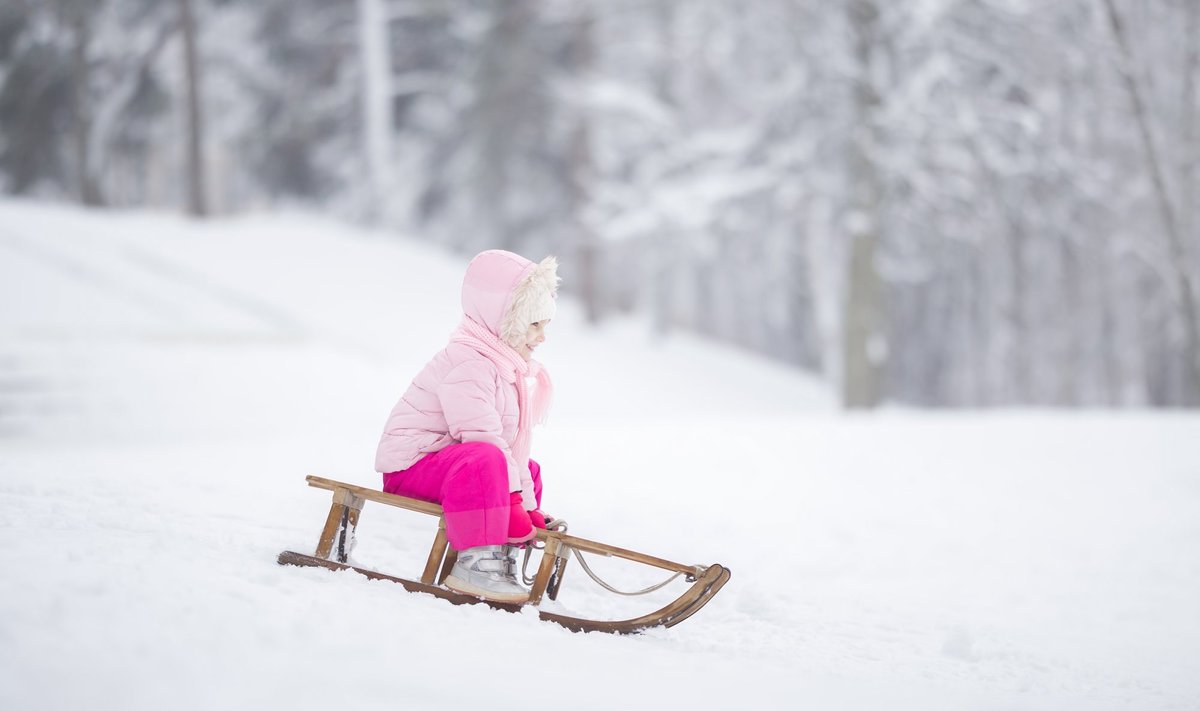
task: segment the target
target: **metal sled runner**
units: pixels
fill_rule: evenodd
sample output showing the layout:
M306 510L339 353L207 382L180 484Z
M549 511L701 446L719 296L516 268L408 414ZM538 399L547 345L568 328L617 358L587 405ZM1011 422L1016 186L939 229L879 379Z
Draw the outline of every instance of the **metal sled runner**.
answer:
M439 505L314 476L307 476L309 486L333 491L333 501L314 555L285 551L278 556L279 564L321 567L333 570L352 570L371 579L395 581L409 591L427 593L457 604L484 603L494 608L515 612L525 605L494 602L455 592L440 586L454 565L457 555L448 545L442 509ZM612 621L577 618L539 610L539 617L574 631L592 631L622 634L634 633L653 627L671 627L693 615L709 601L730 578L730 571L719 564L704 566L686 565L550 530L537 530L537 540L545 544L527 605L539 606L544 596L556 601L566 565L574 551L617 557L683 575L692 585L679 597L657 611L630 620ZM362 509L367 500L439 517L438 531L419 582L348 565L348 545L354 536ZM576 555L586 569L584 558Z

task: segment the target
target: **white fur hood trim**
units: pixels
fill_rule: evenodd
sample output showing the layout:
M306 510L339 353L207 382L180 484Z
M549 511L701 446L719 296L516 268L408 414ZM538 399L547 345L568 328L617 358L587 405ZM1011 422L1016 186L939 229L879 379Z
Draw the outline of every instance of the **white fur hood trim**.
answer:
M553 318L556 311L557 290L560 279L557 275L557 261L554 256L544 258L523 281L514 290L509 308L501 322L499 335L504 342L516 348L522 344L528 329L531 324Z

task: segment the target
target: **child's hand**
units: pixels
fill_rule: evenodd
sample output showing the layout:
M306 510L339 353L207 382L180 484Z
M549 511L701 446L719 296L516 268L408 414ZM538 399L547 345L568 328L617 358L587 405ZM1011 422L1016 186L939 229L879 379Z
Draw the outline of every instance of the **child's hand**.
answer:
M521 491L517 491L510 494L510 508L508 532L508 543L513 544L523 543L533 539L536 534L531 524L533 519L532 512L528 512L523 508Z
M532 525L536 528L546 530L546 524L551 518L543 513L539 508L528 512Z

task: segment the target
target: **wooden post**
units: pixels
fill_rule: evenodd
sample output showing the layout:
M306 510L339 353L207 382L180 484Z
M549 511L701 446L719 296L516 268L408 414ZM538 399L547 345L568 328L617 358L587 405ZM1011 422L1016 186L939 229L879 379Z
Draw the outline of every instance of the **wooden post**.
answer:
M362 499L356 499L357 507L351 505L347 506L340 533L337 540L337 562L346 563L350 552L353 547L356 530L363 503Z
M552 601L556 601L558 596L566 566L569 560L570 554L570 549L564 545L559 547L553 569L547 585L546 594Z
M555 538L547 538L540 566L530 593L528 604L537 606L546 592L551 574L555 567L560 546L559 541Z
M446 553L441 570L437 579L437 584L442 585L450 573L457 560L457 551L449 548Z
M444 517L439 519L438 531L432 547L423 573L421 578L421 582L428 585L434 584L435 575L439 572L439 567L442 563L447 550L448 542L446 534Z
M348 557L347 542L348 537L352 540L365 500L344 488L334 489L332 504L314 556L324 559L331 559L336 539L336 554L338 562L345 563Z

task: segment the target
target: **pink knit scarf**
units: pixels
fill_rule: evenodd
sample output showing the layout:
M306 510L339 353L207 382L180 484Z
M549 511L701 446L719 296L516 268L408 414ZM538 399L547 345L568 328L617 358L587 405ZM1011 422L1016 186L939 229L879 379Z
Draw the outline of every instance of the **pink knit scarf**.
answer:
M494 363L504 381L516 384L519 414L516 438L512 448L512 455L520 473L527 471L531 444L532 426L545 421L553 391L552 382L546 369L535 360L525 361L518 352L485 327L466 316L451 337L450 341L466 344ZM534 378L536 382L531 398L529 378Z

